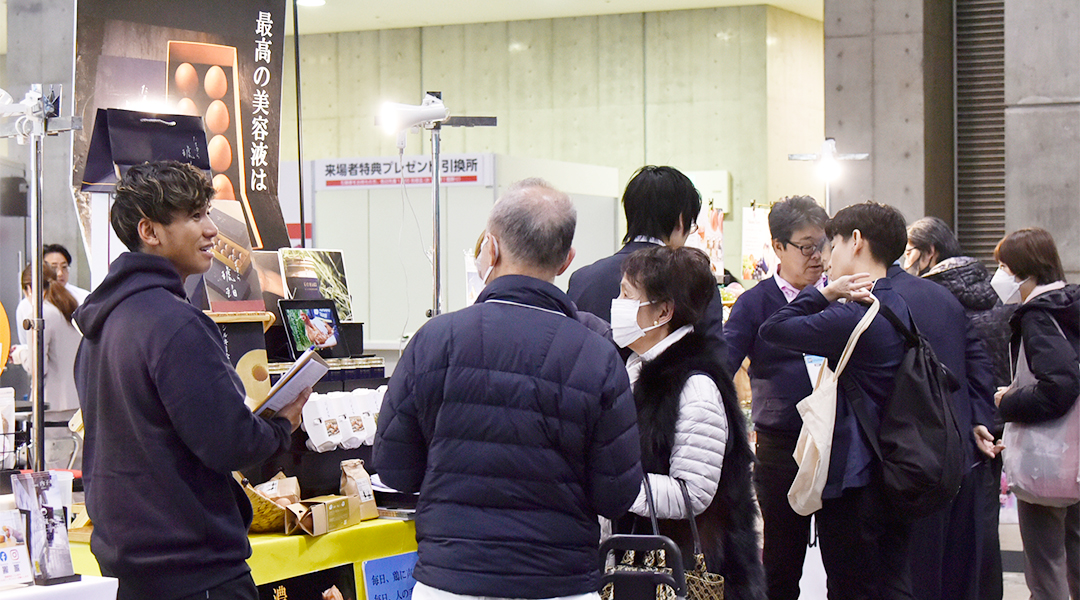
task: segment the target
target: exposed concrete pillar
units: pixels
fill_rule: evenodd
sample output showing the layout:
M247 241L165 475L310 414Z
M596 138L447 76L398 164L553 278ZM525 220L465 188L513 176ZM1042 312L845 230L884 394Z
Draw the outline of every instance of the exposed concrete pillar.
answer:
M825 136L836 138L838 153L870 152L870 162L843 162L841 175L832 187L832 210L870 199L894 205L911 221L930 214L952 222L954 198L952 23L952 3L938 0L824 0L825 74Z
M1080 0L1005 0L1005 51L1006 231L1037 225L1048 230L1054 235L1069 281L1080 282Z
M73 95L75 0L7 0L8 47L5 89L19 102L33 83L62 84L62 111L66 117L72 115ZM71 132L45 138L42 165L45 176L42 197L44 215L42 243L60 243L69 249L73 257L72 281L85 288L90 284L89 268L71 190ZM8 158L29 165L29 146L19 146L13 141L9 141ZM93 126L93 115L82 115L87 118L86 127ZM6 241L2 249L12 251Z

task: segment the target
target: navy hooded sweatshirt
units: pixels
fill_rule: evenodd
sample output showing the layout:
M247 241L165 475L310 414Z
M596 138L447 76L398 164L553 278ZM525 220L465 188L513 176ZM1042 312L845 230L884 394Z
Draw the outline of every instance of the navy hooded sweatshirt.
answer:
M143 597L179 598L217 585L246 573L250 546L246 534L252 515L250 503L229 473L263 461L288 442L291 424L280 417L269 421L252 415L245 405L242 383L229 362L217 325L186 301L181 278L168 259L131 251L112 263L108 276L75 313L75 319L84 336L75 362L75 377L85 425L84 478L87 511L95 526L90 546L104 572L120 578L121 588Z

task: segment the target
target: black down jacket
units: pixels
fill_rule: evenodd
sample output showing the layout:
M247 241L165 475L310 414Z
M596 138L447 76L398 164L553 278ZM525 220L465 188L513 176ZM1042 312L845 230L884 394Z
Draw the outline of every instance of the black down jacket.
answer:
M994 367L994 386L1007 386L1011 380L1009 349L1009 319L1016 306L1002 304L990 284L991 275L982 263L972 257L958 256L940 262L922 277L946 287L961 303L977 336L984 341Z
M1011 348L1014 365L1022 341L1030 370L1038 380L1035 385L1011 389L1002 397L999 407L1001 417L1007 422L1039 422L1061 418L1080 397L1080 286L1067 284L1064 288L1047 291L1031 298L1017 308L1010 321L1012 332Z
M597 514L611 518L624 514L636 497L642 479L636 412L624 366L613 345L580 323L571 300L553 285L527 276L507 275L490 282L473 306L434 318L417 332L397 364L381 409L373 460L383 483L402 491L420 491L416 521L419 558L413 574L418 582L456 594L516 598L546 598L595 592L599 587Z

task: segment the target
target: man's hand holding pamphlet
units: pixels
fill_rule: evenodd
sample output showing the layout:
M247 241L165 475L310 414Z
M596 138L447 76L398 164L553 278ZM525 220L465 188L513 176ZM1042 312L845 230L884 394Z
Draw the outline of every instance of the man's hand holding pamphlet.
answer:
M278 416L286 418L293 423L293 429L299 426L301 410L311 392L311 388L328 372L329 368L324 359L316 353L315 348L309 348L297 359L293 365L278 381L271 389L265 401L251 408L254 414L270 419Z

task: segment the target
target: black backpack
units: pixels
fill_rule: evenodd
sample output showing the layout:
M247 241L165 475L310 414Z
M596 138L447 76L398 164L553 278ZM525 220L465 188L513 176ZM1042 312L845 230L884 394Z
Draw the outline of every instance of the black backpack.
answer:
M883 482L889 502L904 517L913 519L928 515L945 508L957 493L964 473L964 438L956 421L952 405L952 396L960 387L954 376L936 357L928 342L912 322L910 331L891 310L881 304L880 311L905 339L905 353L896 374L895 387L881 415L880 426L867 409L865 395L855 382L840 376L858 421L881 464Z

